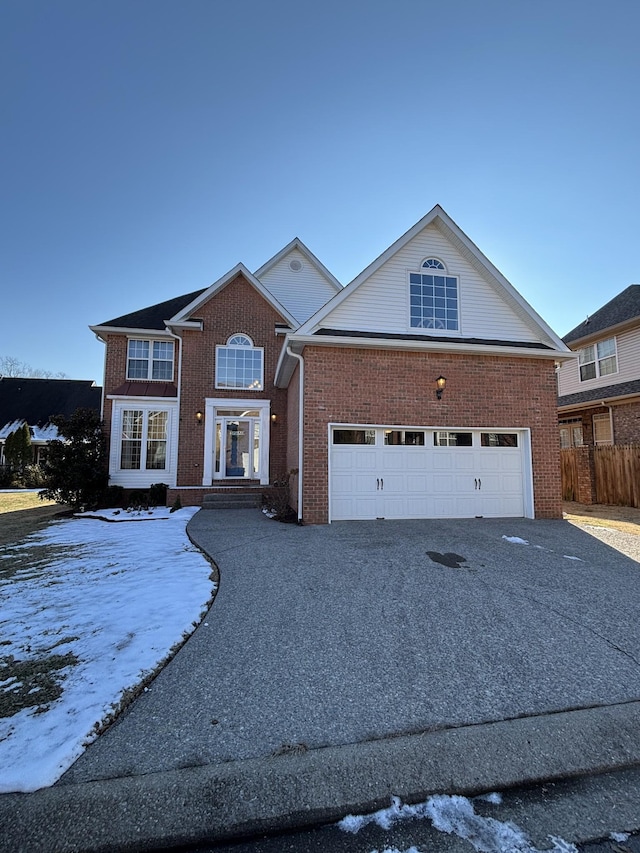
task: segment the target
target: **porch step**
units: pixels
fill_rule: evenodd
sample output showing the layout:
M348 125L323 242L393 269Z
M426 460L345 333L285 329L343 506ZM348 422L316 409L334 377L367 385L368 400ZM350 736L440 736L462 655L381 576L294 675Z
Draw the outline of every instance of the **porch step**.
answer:
M262 496L261 492L254 492L252 493L211 493L204 496L202 503L202 509L230 509L253 508L259 508L262 503Z

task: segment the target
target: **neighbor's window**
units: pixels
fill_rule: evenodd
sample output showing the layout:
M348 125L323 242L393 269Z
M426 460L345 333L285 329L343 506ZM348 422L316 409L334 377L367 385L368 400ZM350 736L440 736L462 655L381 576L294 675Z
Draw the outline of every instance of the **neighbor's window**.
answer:
M579 350L579 364L580 380L583 381L612 374L617 373L617 359L615 338L610 338Z
M434 433L434 446L467 447L472 446L472 432L457 432L439 431Z
M610 415L608 414L601 414L593 415L593 429L594 445L609 445L613 444L612 428Z
M246 334L234 334L228 340L226 346L216 346L215 388L254 390L252 391L262 390L264 386L263 373L263 349L254 347L253 342Z
M127 379L142 379L158 381L172 381L173 377L174 347L174 341L158 341L131 339L128 342Z
M167 440L168 412L160 410L131 409L122 411L121 461L120 468L126 470L165 470L167 462Z
M583 427L581 418L569 418L560 421L560 443L561 449L566 449L572 447L578 447L583 445Z
M446 275L445 265L437 258L428 258L422 262L420 273L410 273L409 279L410 291L410 327L415 328L459 331L458 277Z

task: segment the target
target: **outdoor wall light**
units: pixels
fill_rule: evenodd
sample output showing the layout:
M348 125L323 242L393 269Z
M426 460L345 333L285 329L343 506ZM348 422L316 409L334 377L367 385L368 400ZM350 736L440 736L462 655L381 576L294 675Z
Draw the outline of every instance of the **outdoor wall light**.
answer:
M276 413L272 413L271 416L271 421L272 423L276 423L277 421L277 415Z
M203 419L203 415L202 411L198 410L195 415L196 421L199 424L201 424Z
M438 400L442 399L442 395L446 385L446 378L441 375L436 379L436 395Z

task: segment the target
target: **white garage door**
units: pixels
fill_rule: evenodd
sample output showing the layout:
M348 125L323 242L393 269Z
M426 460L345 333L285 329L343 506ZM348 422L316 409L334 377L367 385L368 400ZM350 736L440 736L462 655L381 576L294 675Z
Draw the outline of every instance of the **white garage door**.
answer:
M330 520L397 518L521 517L525 515L525 475L524 454L525 434L521 431L407 429L334 427L331 433L330 456Z

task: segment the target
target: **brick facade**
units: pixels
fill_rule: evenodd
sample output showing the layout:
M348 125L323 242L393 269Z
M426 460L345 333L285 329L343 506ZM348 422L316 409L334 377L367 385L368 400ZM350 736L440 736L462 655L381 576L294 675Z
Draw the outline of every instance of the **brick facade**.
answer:
M196 411L205 412L205 398L239 398L271 401L271 410L278 419L271 425L270 444L270 477L279 476L286 468L287 391L274 386L275 370L282 343L282 337L276 337L275 326L285 321L242 275L238 275L195 313L203 322L203 331L185 331L182 336L182 371L177 486L202 486L205 426L196 422ZM264 347L264 388L260 391L249 391L244 389L224 390L215 388L215 345L224 345L235 332L248 335L256 347Z
M556 409L556 380L553 362L547 360L507 358L477 355L445 355L426 353L307 346L304 352L305 365L304 470L304 522L325 523L328 519L328 423L334 422L373 424L403 424L450 427L529 427L531 432L535 516L541 518L558 518L562 516L559 445ZM448 379L446 389L440 402L435 397L435 378L442 374Z

